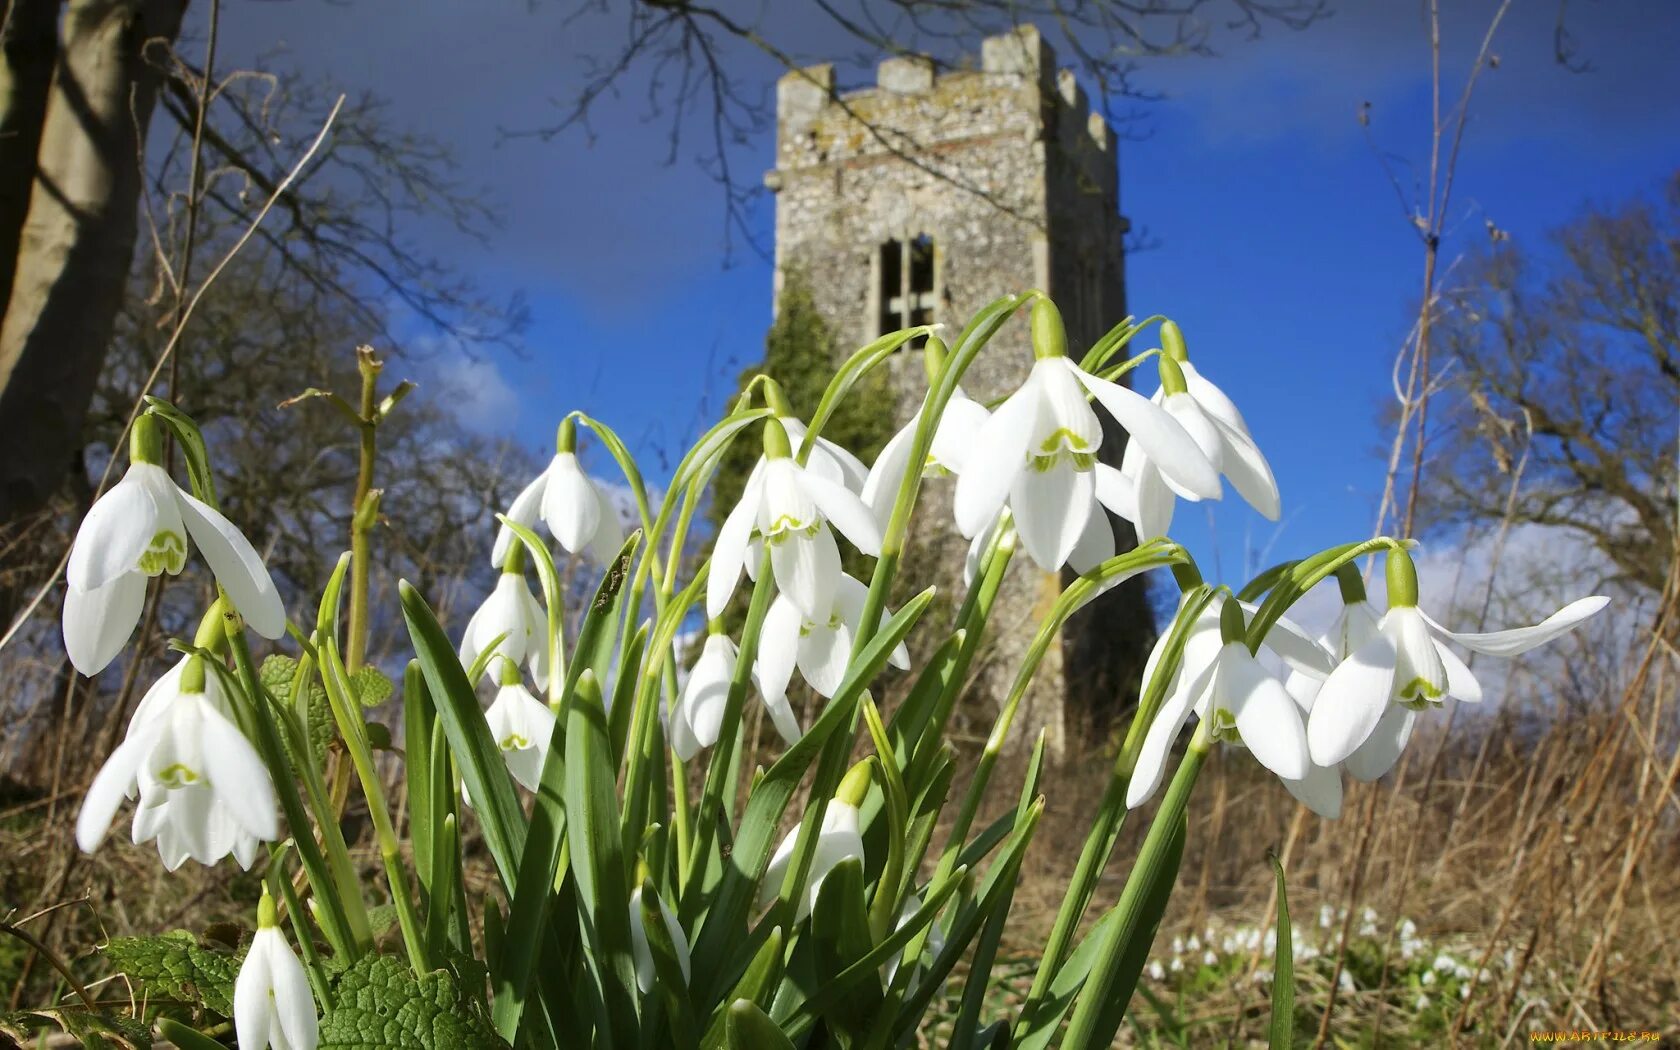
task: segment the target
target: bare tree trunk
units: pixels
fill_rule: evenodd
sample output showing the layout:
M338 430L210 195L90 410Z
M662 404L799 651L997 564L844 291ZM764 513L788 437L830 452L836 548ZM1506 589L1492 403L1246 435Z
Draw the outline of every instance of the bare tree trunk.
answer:
M27 212L36 159L57 51L57 29L60 0L0 0L0 304L8 299L17 259L17 246Z
M134 249L141 183L140 151L156 99L164 51L179 31L186 0L69 0L59 29L58 58L42 123L27 214L17 241L15 272L0 324L0 475L0 526L38 509L59 487L78 453L83 421L114 327ZM39 0L13 0L13 16Z

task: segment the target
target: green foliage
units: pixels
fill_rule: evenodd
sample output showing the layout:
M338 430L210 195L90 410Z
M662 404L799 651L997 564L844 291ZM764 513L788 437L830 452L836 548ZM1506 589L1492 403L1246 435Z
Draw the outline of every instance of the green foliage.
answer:
M311 746L318 766L324 762L327 749L334 737L335 731L329 703L325 689L318 677L311 675L308 681L308 696L305 718ZM259 679L276 701L288 707L292 705L292 691L298 668L298 660L286 655L274 652L265 658L259 669ZM283 738L283 743L290 747L290 740Z
M139 985L141 994L148 998L200 1005L207 1011L225 1017L231 1016L234 981L244 954L211 944L203 944L190 932L179 930L153 937L114 937L103 951L114 968Z
M370 708L378 706L390 698L394 691L393 683L383 672L372 666L364 665L351 674L349 682L352 693L362 708Z
M818 309L807 278L797 270L789 270L779 296L776 320L767 334L764 360L741 373L738 390L762 372L780 385L795 416L809 423L841 358L838 342ZM882 410L891 394L885 369L876 369L860 380L823 429L822 436L842 446L868 465L893 434L891 412ZM762 451L756 427L731 444L721 460L713 482L709 514L714 527L719 526L739 499L747 478Z
M31 1038L50 1028L56 1028L75 1038L81 1046L89 1050L146 1050L154 1045L148 1027L144 1022L125 1017L88 1011L71 1006L50 1011L16 1011L0 1014L0 1030Z
M341 976L334 990L335 1004L321 1021L319 1050L494 1050L507 1046L495 1033L486 1015L463 993L446 970L418 976L396 957L369 955L360 960Z

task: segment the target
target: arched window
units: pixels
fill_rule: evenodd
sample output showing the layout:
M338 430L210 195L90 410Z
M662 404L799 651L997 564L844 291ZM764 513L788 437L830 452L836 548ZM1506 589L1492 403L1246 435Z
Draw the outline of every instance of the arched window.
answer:
M934 323L935 319L936 255L933 238L924 234L905 241L889 240L880 247L878 301L881 305L876 334L884 335L907 327ZM919 347L924 340L917 339L912 345Z

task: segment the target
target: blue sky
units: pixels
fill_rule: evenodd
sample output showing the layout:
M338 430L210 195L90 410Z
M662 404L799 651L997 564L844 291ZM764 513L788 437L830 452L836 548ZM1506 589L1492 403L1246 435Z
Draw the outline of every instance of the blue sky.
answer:
M1160 244L1129 259L1129 295L1134 313L1169 313L1183 324L1198 364L1236 396L1280 480L1286 517L1275 527L1230 497L1210 515L1182 504L1175 533L1229 578L1269 550L1268 561L1369 534L1380 492L1392 358L1415 315L1422 250L1356 112L1369 101L1372 141L1392 157L1407 191L1428 154L1428 50L1420 4L1404 0L1352 0L1303 33L1271 28L1259 40L1214 37L1220 56L1144 62L1137 83L1163 97L1140 107L1139 138L1121 145L1122 209ZM698 124L668 166L663 124L649 116L639 80L605 102L593 138L575 131L548 142L504 139L497 129L544 124L579 81L579 55L600 54L623 30L613 13L569 24L543 5L299 1L231 5L225 28L228 57L295 66L354 90L374 90L390 99L392 121L427 131L455 148L465 182L482 185L509 221L486 248L422 224L412 233L492 290L523 291L533 312L524 353L468 361L437 354L416 364L431 395L453 398L478 426L541 450L562 413L578 406L611 422L638 452L650 477L704 427L742 366L758 357L771 308L769 265L743 249L725 267L722 195L699 166ZM1653 187L1680 164L1679 4L1645 0L1570 4L1568 25L1590 70L1570 73L1552 60L1556 3L1516 3L1493 48L1501 62L1479 85L1442 253L1446 262L1485 241L1485 220L1530 243L1589 200L1612 201ZM1494 2L1461 0L1445 3L1445 89L1455 97ZM753 3L803 58L822 58L823 28L796 4L769 9ZM749 183L771 164L772 140L766 133L745 141L731 158ZM732 57L744 80L770 90L777 67L744 49ZM771 216L766 196L755 219L767 231Z

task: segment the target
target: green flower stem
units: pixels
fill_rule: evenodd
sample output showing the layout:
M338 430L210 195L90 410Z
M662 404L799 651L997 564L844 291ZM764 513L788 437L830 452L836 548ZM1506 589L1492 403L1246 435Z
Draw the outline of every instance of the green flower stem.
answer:
M680 914L685 927L692 923L704 906L703 882L710 855L716 847L716 832L719 822L729 819L724 791L734 791L736 756L744 744L740 739L743 706L751 683L751 675L764 619L771 602L773 590L769 546L765 545L760 557L760 562L738 651L737 667L727 695L717 744L713 748L701 797L694 818L696 836L681 888Z
M1116 756L1094 823L1085 841L1044 950L1034 981L1020 1012L1020 1032L1026 1031L1062 965L1101 875L1109 861L1128 811L1124 800L1140 749L1182 658L1183 647L1192 626L1213 596L1212 589L1200 584L1189 595L1170 628L1165 650L1144 690L1122 746Z
M1080 368L1088 373L1097 374L1115 354L1124 349L1137 334L1150 325L1167 320L1165 316L1157 314L1139 321L1131 317L1124 318L1093 344L1080 361ZM1144 356L1156 352L1150 351Z
M999 522L982 562L980 578L969 589L956 619L957 627L965 632L949 679L940 693L926 724L919 733L917 744L907 767L906 780L913 792L924 787L944 742L945 729L956 702L967 682L968 671L982 643L990 614L1008 566L1017 548L1016 532L1006 517Z
M430 970L422 929L406 879L399 840L395 832L358 703L351 689L346 668L341 662L334 639L317 637L317 650L321 656L320 667L330 705L356 774L361 782L400 927L412 967L419 974Z
M1330 548L1295 564L1269 593L1248 622L1247 641L1251 651L1257 651L1270 629L1287 610L1318 583L1359 558L1378 551L1405 551L1410 543L1387 536L1381 536L1366 541Z
M1138 948L1133 939L1146 935L1152 939L1154 930L1143 929L1147 899L1162 878L1175 877L1169 870L1175 852L1174 839L1182 834L1188 802L1211 745L1212 720L1201 721L1152 822L1115 909L1119 918L1107 928L1091 971L1084 984L1061 1045L1068 1050L1093 1050L1110 1045L1114 1030L1103 1031L1117 1004L1122 1012L1125 1004L1110 1003L1118 992L1113 986L1127 955Z
M377 427L380 417L376 390L378 378L383 366L368 348L358 350L358 367L361 377L359 432L358 471L351 505L354 509L350 530L352 567L349 625L346 642L346 665L353 674L364 662L369 629L369 588L371 569L371 532L377 517L380 493L372 488L373 474L377 455Z
M331 874L310 829L314 826L297 790L273 714L251 658L249 645L236 614L229 612L226 632L235 660L237 672L250 708L255 736L254 742L268 768L284 814L298 848L300 861L320 907L322 927L336 953L352 961L373 944L360 894L347 894ZM316 805L324 828L332 811ZM307 734L303 736L303 746L307 747Z
M913 465L926 463L939 422L964 373L986 343L1020 307L1038 297L1036 292L1001 297L977 313L959 335L936 384L931 385L924 399L908 460L913 469L907 470L896 495L892 511L853 642L853 655L859 653L876 632L903 550L912 511L918 495L923 473Z
M644 657L635 695L631 726L627 739L622 810L623 816L622 838L626 856L634 856L644 830L648 808L646 796L650 789L650 768L656 760L654 734L658 727L657 700L661 687L669 678L674 650L674 639L690 609L699 598L707 575L701 571L687 588L667 605L652 633ZM625 668L619 673L628 675L633 669Z

